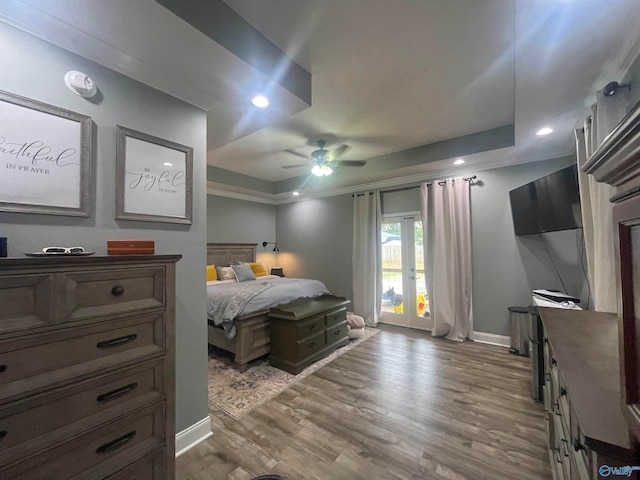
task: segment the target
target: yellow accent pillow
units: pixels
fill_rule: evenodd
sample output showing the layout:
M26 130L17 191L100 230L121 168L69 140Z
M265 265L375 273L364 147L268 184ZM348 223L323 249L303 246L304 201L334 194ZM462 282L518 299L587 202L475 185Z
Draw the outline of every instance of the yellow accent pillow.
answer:
M255 277L259 277L268 275L268 273L264 267L261 263L248 263L255 276Z
M207 281L214 281L218 279L217 273L215 265L207 265Z

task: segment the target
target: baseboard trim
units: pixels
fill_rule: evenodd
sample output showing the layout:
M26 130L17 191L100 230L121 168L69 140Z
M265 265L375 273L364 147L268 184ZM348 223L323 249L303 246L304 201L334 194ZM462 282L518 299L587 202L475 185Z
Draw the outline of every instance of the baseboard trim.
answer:
M500 335L489 333L473 331L473 341L494 345L506 347L510 347L511 343L509 336Z
M210 418L208 416L182 431L177 433L175 439L176 458L181 455L201 442L213 435Z

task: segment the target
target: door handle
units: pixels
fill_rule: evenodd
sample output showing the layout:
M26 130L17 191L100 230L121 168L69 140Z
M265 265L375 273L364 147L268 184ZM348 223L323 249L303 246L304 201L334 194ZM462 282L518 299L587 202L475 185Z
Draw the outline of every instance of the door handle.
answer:
M410 278L411 280L415 280L415 276L410 276Z

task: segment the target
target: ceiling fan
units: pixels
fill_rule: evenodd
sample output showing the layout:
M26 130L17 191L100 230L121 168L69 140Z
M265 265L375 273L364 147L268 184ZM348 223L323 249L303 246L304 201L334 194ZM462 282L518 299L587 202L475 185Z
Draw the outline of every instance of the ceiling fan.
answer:
M325 149L326 144L326 140L317 140L318 150L311 151L311 159L315 164L311 170L311 173L317 176L325 176L330 175L333 171L332 166L351 167L360 167L365 165L367 161L359 160L337 160L343 153L351 147L345 144L332 151ZM308 166L308 162L307 164L287 165L281 167L286 169L304 167ZM292 150L287 150L287 152L306 158L306 156Z

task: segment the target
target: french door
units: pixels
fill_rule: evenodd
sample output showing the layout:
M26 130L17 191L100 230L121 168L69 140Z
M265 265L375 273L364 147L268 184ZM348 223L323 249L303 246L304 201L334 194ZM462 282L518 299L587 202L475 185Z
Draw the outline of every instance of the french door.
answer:
M381 249L383 284L381 322L396 325L425 330L431 330L432 326L426 289L423 254L423 228L420 216L416 215L388 216L383 217L381 229Z

